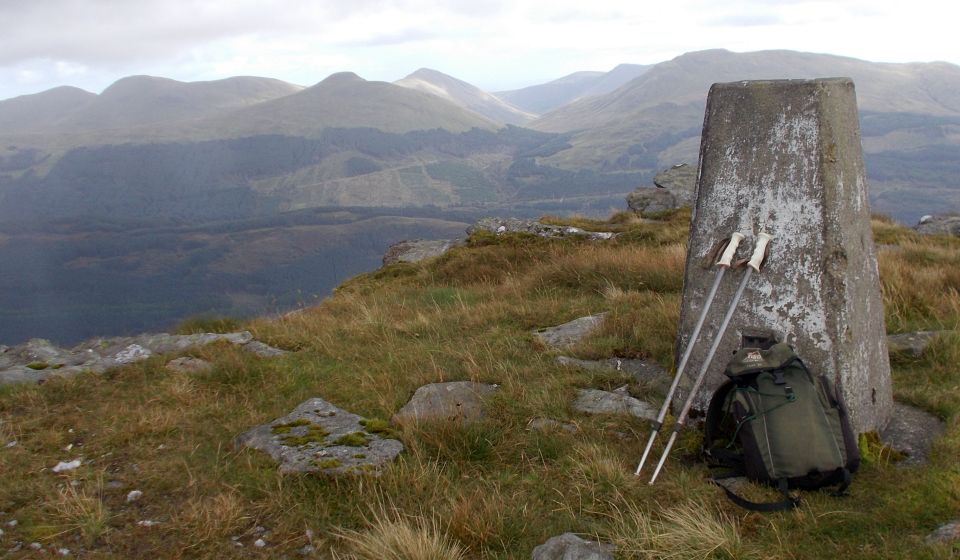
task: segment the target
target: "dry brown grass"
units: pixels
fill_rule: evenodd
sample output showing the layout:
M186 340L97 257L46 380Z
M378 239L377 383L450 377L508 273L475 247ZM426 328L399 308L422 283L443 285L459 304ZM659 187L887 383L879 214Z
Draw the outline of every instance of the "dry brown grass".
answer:
M45 518L50 522L51 528L57 532L47 538L54 539L70 533L78 533L86 546L91 546L109 530L110 512L104 504L102 497L102 480L99 480L96 488L89 492L84 487L79 489L72 484L67 484L56 490L56 496L49 502L48 513Z
M198 495L191 498L184 504L183 510L176 515L171 523L190 535L191 544L186 548L202 548L207 545L235 534L249 524L252 519L242 498L232 491L224 491L210 496Z
M334 552L334 557L346 560L459 560L465 558L466 552L463 547L452 539L443 531L441 522L435 517L427 518L421 515L411 515L387 508L383 504L371 510L371 518L366 529L361 531L342 529L337 532L339 538L345 542L347 551L341 554Z

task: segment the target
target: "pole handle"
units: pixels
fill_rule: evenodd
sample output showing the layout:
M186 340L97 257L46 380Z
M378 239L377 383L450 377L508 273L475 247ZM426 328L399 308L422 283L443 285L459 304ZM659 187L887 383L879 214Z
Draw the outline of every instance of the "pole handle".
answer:
M766 255L767 247L772 237L771 235L762 232L757 235L757 240L753 254L747 264L755 271L759 272L765 256Z
M745 237L744 235L738 232L733 232L726 247L716 265L722 267L730 268L731 266L732 260L740 243Z

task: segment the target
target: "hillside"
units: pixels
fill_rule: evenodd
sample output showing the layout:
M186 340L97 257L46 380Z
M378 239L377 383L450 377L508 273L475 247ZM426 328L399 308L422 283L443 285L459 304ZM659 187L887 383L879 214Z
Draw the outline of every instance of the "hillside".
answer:
M621 64L608 72L580 71L549 82L516 90L497 92L496 96L532 113L544 114L582 98L601 95L611 92L645 73L651 66L647 65Z
M236 77L214 81L185 83L170 79L148 76L132 76L116 81L98 96L72 88L59 88L38 94L0 102L0 124L14 117L20 121L13 126L2 128L3 134L26 133L51 133L56 134L115 129L127 129L209 117L247 106L289 95L301 90L300 86L268 78Z
M707 478L696 430L685 430L656 487L632 475L650 424L629 416L583 414L570 405L580 389L625 389L640 399L659 404L663 378L641 380L624 371L557 364L558 351L539 344L530 331L605 310L608 314L592 337L561 353L586 360L618 356L671 366L689 213L680 212L657 222L640 222L623 213L606 222L554 222L622 233L611 241L547 240L530 236L475 234L467 245L429 263L390 266L352 279L319 305L296 314L249 323L256 339L294 352L281 357L261 358L224 343L184 351L211 364L210 370L173 371L165 365L180 354L160 355L107 372L0 389L0 505L4 550L19 554L53 554L60 547L79 557L333 557L366 560L389 558L529 558L534 547L567 530L616 546L616 559L679 558L951 558L957 545L925 543L932 530L958 516L960 497L950 489L960 453L960 336L944 335L917 357L907 352L893 354L895 396L940 416L948 425L925 466L900 468L886 447L863 440L864 461L846 498L837 499L824 492L804 492L802 508L786 514L747 513L734 507ZM406 450L378 476L359 472L345 476L281 473L267 454L233 445L238 434L284 415L304 400L316 396L368 419L367 430L398 438ZM879 220L875 227L889 331L960 327L957 274L960 246L955 238L928 238ZM386 422L423 384L463 380L497 384L478 423L438 421L391 425ZM775 491L747 484L749 497L771 499ZM58 473L52 467L77 459L73 469ZM274 424L276 435L291 431L293 424Z
M422 68L400 80L396 81L394 84L434 95L474 112L496 123L505 124L521 125L533 119L537 116L524 111L472 85L437 71L426 68Z
M572 134L572 147L546 159L543 163L569 169L659 169L680 161L696 162L705 98L712 83L754 79L803 78L838 76L852 77L856 85L863 124L863 140L874 205L878 211L895 213L899 219L913 221L928 208L945 207L960 208L960 185L957 181L960 146L956 133L960 126L960 67L945 63L889 64L868 62L849 58L789 51L767 51L744 53L716 50L689 53L658 65L620 89L603 96L580 100L546 115L528 125L539 131Z

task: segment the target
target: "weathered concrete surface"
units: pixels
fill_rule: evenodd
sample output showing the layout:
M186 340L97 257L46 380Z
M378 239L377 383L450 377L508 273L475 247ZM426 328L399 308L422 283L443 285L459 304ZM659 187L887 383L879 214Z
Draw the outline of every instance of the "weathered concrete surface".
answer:
M738 230L749 237L737 256L748 257L756 235L764 230L773 236L765 269L752 277L695 401L700 411L722 380L726 358L738 347L741 328L767 328L781 333L814 372L825 374L840 385L856 432L879 431L888 421L892 405L889 363L875 249L871 233L854 85L849 79L759 81L714 84L708 98L702 138L697 196L692 214L677 353L684 349L715 275L700 266L718 239ZM726 276L689 363L698 371L743 272L737 271ZM673 406L682 404L692 384L693 374L686 376Z

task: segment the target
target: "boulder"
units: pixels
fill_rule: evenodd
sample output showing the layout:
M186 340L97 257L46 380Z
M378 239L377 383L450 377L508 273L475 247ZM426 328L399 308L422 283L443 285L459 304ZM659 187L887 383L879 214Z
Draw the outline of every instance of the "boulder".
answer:
M612 553L615 548L611 545L585 540L572 533L565 533L549 539L544 543L535 547L532 553L532 560L613 560L614 557Z
M612 392L595 389L582 389L578 391L578 395L572 407L577 411L591 414L603 414L628 415L647 420L656 420L659 411L651 405L635 398L628 394L625 387Z
M499 386L466 381L427 384L417 389L411 399L394 415L393 420L398 423L424 421L455 421L465 423L474 422L483 418L482 399L496 391Z
M453 247L464 244L462 239L429 240L417 239L401 241L390 246L384 255L382 260L383 266L400 263L414 263L443 255Z
M532 332L535 337L549 347L561 348L571 346L578 343L589 334L599 327L607 313L601 313L593 315L579 318L558 326L539 329Z
M697 175L697 168L686 163L681 163L672 166L671 168L663 170L656 175L653 180L655 186L672 194L676 201L677 205L683 207L692 205L694 201Z
M942 330L940 331L921 331L888 335L887 340L888 348L891 353L896 352L901 352L908 353L916 357L922 355L930 343L935 339L942 334L953 332L951 331Z
M710 396L724 379L722 371L745 329L773 330L794 348L810 369L825 375L842 390L855 433L880 431L892 413L892 388L877 260L872 233L854 84L847 78L745 81L712 85L708 98L703 129L696 200L692 211L677 341L677 357L685 349L715 277L714 270L703 270L702 263L717 243L735 231L748 235L736 258L748 258L759 232L773 235L764 269L751 277L694 400L694 408L704 411ZM737 270L723 280L704 323L701 340L713 341L744 272ZM695 375L684 377L672 405L678 409L688 397ZM688 363L703 364L710 344L696 344Z
M946 215L932 216L928 215L922 217L917 225L914 229L919 233L925 235L947 235L960 236L960 215Z
M247 431L236 438L235 445L248 447L266 452L278 463L280 472L317 472L334 475L343 474L378 474L383 465L395 459L404 448L400 441L386 437L391 432L357 415L347 412L320 398L312 398L300 404L289 414Z
M668 191L661 189L646 187L640 187L628 194L626 198L627 205L629 209L642 215L655 213L673 209L678 207L678 202L675 196Z
M892 414L888 423L880 432L880 439L892 448L905 454L907 458L898 462L898 466L904 467L921 465L926 463L933 444L945 431L945 424L939 418L919 409L903 403L894 402Z

